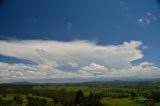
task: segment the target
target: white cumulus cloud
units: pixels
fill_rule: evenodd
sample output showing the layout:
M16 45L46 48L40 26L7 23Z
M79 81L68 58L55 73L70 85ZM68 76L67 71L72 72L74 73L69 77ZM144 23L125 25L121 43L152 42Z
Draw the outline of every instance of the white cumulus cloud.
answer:
M99 45L95 42L87 41L80 40L67 42L63 42L51 40L17 40L12 41L0 41L0 55L13 57L21 59L25 59L33 62L35 64L27 64L23 63L17 64L12 64L0 62L0 80L5 80L9 81L18 80L30 80L47 79L51 79L55 80L60 79L77 79L82 80L86 78L91 79L101 78L105 79L110 78L119 78L128 77L141 78L158 77L160 74L160 68L156 67L151 63L145 62L135 66L131 64L132 61L137 60L143 58L143 55L141 50L142 42L140 41L136 41L124 42L123 44L115 45ZM77 70L71 71L67 71L57 68L63 66L70 66L70 68L74 68Z

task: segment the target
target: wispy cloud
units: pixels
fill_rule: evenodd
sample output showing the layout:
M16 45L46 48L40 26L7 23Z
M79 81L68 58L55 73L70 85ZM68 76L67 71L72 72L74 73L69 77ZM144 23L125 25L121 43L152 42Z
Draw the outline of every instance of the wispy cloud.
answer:
M72 31L73 24L70 22L68 22L67 25L67 32L69 33L73 32Z
M143 49L148 49L150 47L146 46L142 46Z
M34 18L28 18L27 21L29 23L35 23L39 22L39 20Z
M122 5L126 5L127 4L123 1L120 1L121 6Z
M138 17L136 21L137 24L140 25L144 26L145 25L149 25L156 21L157 19L157 17L151 13L149 11L146 15Z
M130 9L127 5L127 3L123 1L121 1L119 2L122 7L121 9L124 10L129 11Z

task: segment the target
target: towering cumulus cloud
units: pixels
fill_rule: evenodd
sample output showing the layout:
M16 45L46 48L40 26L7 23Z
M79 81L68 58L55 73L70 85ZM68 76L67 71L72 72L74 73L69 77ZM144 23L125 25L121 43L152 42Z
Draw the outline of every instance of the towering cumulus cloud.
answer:
M78 79L78 81L88 80L93 79L101 79L106 80L104 79L121 78L145 78L158 77L160 74L160 68L156 67L151 63L145 62L135 66L133 66L130 62L143 58L143 55L141 50L142 42L138 41L134 41L126 42L120 45L98 45L94 42L88 41L79 41L81 40L76 41L64 42L49 40L22 40L18 41L0 41L0 55L12 57L25 60L28 60L32 62L32 64L23 63L17 63L13 64L0 62L0 81L9 81L28 80L32 81L37 80L45 81L49 80L58 81L64 81L67 79Z

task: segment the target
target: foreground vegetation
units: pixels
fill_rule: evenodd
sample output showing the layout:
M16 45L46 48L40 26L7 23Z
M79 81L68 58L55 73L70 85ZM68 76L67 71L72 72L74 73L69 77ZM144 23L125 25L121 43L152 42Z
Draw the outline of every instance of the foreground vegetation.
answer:
M118 83L110 84L112 83L102 84L88 84L90 83L84 84L72 84L66 85L68 84L62 85L52 85L22 84L1 84L0 87L0 106L160 106L160 83L158 82L139 82L135 83Z

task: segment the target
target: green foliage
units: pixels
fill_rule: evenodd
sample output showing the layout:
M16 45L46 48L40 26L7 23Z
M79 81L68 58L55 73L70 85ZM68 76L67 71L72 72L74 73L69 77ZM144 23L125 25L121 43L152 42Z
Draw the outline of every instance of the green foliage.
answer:
M83 92L81 90L77 90L79 91L76 91L75 96L75 100L74 98L75 105L78 105L83 102L84 98Z
M15 95L13 99L17 104L22 105L23 101L23 99L22 95L17 95L19 94Z
M153 83L153 85L149 83L145 83L137 84L139 83L135 83L131 84L118 84L98 85L3 85L3 83L0 87L0 106L160 106L159 101L160 103L160 85L158 84ZM136 99L141 96L142 96L148 99L145 103L138 103L137 104Z

